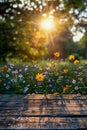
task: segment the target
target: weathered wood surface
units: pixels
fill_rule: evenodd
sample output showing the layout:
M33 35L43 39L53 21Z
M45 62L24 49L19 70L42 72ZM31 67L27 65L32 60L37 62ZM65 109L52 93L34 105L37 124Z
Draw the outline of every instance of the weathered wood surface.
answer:
M77 97L74 95L66 95L54 97L53 95L0 95L0 129L31 129L29 130L36 129L53 129L53 130L57 129L61 130L62 129L66 130L71 129L87 129L87 96L83 96Z

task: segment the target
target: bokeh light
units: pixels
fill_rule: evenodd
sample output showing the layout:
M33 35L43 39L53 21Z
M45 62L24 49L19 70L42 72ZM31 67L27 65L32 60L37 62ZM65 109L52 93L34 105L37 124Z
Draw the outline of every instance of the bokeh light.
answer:
M53 19L49 18L47 18L41 21L41 27L45 30L49 30L47 31L52 30L54 29L54 23Z

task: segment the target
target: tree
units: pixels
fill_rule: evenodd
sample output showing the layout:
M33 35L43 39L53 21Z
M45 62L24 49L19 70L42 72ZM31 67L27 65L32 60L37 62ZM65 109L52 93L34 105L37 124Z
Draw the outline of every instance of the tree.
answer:
M38 51L37 54L40 54L40 48L38 44L36 43L38 43L44 46L42 46L42 50L46 51L45 47L43 43L46 42L46 37L44 32L43 31L41 32L41 28L40 27L39 22L43 17L47 17L54 16L54 20L56 21L55 31L56 30L54 33L54 37L58 36L59 37L64 32L65 34L65 27L67 26L70 31L73 26L74 26L78 29L82 26L86 18L86 15L82 15L83 12L87 12L86 8L87 4L87 0L78 0L80 1L72 0L73 1L65 0L37 0L39 1L33 0L23 0L25 1L17 0L5 0L1 2L0 3L0 14L2 18L3 21L7 24L7 22L10 26L10 29L7 27L8 30L11 30L12 34L11 35L10 34L11 38L7 38L9 33L5 35L4 34L4 39L6 38L10 42L6 43L4 41L4 44L7 44L9 49L4 49L3 42L1 40L1 46L3 46L4 59L8 53L14 56L19 55L21 56L22 54L27 55L32 58L33 54L32 56L31 50L35 51L35 49ZM36 38L37 32L39 32L43 33L45 37L43 38L44 37L40 35L39 38ZM67 40L68 43L71 41L68 41L69 39L63 39L63 37L61 37L63 42L65 40L65 44ZM3 37L2 34L1 37Z

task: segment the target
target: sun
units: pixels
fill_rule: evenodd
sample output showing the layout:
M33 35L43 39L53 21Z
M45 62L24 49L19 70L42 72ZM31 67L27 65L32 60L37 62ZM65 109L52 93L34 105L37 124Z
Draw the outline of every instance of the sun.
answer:
M54 27L54 23L52 19L43 19L45 20L41 21L41 26L44 30L48 30L48 31L53 29Z

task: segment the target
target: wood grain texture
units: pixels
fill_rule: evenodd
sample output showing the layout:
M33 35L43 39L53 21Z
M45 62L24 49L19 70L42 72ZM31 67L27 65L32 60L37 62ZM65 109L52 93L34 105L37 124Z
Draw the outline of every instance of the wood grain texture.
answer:
M54 97L55 96L48 94L50 95L1 95L0 93L0 129L32 129L55 129L68 129L86 129L87 127L87 96L84 95L84 96L77 97L76 95L66 95Z

